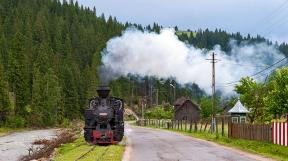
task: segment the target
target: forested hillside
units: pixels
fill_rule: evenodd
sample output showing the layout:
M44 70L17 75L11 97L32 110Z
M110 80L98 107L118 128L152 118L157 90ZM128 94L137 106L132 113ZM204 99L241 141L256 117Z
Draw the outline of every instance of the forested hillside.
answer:
M63 122L65 118L70 119L79 118L81 112L85 105L87 98L94 96L96 87L98 83L97 67L100 63L100 52L105 46L106 41L112 37L121 33L124 26L111 17L106 21L104 16L96 17L96 10L92 11L86 8L80 7L77 3L73 4L69 4L64 1L63 6L59 1L45 0L1 0L0 3L0 52L1 58L0 75L0 102L1 122L7 121L11 123L19 124L18 127L26 124L34 126L51 125L58 123Z
M0 120L0 125L19 126L47 126L58 124L82 117L83 110L86 106L88 99L95 95L96 88L99 84L98 67L101 63L101 52L105 47L107 41L111 38L120 34L126 28L132 25L130 23L122 24L112 17L106 17L97 13L95 8L91 9L86 8L73 1L60 3L59 0L0 0ZM139 104L140 98L145 98L150 105L157 103L170 102L174 102L174 93L171 83L175 88L176 97L183 95L187 96L198 102L206 94L195 84L189 84L185 86L181 86L172 80L159 80L155 78L140 78L136 76L130 76L111 82L112 94L122 98L129 104ZM244 37L239 34L229 34L222 30L210 31L206 30L199 31L191 37L187 33L179 34L179 39L187 42L201 48L211 48L216 44L220 44L224 50L228 50L228 44L230 37L239 41L264 41L272 43L260 37L253 38L249 36ZM134 25L137 29L159 32L162 27L158 25L148 26ZM287 44L281 44L279 47L284 53L288 54L288 49ZM157 93L158 99L154 99Z

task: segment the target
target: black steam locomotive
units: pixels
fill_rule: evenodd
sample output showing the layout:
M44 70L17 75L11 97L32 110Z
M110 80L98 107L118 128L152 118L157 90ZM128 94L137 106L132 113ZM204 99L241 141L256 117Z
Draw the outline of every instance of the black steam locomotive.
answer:
M110 91L109 87L102 86L97 89L98 97L92 98L89 104L89 108L85 110L85 120L84 135L85 139L88 143L95 144L115 144L121 141L123 137L124 133L124 120L123 122L124 105L123 100L118 98L113 97L109 97L109 93Z

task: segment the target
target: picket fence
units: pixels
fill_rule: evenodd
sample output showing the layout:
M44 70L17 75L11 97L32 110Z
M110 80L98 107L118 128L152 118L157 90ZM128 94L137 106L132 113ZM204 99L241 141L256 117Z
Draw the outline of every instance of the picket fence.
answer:
M288 122L284 123L286 122L273 122L272 125L272 142L275 144L283 145L284 146L288 146Z

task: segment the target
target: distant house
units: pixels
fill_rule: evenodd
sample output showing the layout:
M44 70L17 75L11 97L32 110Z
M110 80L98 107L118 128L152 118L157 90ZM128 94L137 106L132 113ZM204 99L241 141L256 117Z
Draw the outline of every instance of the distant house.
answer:
M232 120L230 120L234 123L245 123L246 121L246 116L248 112L249 114L249 110L244 106L242 104L239 99L238 100L234 106L234 107L229 110L228 113L230 113L231 117Z
M178 98L174 103L174 119L177 120L187 120L198 121L200 118L200 110L199 106L194 103L190 100L184 97L180 97L182 98Z

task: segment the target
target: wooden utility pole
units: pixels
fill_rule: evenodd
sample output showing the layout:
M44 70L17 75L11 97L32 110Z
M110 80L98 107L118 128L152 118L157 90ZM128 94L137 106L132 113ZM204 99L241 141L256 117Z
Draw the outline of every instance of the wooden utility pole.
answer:
M158 106L159 102L159 92L158 94L159 90L157 87L156 92L156 106Z
M144 107L146 110L146 102L147 102L146 98L142 98L141 101L141 116L143 120L144 118Z
M211 60L212 66L212 113L211 128L211 132L214 133L216 128L216 133L218 136L218 128L215 126L217 125L215 117L216 100L214 99L216 99L215 92L216 92L215 87L215 63L217 63L218 59L215 59L215 54L213 51L212 55L212 59L208 59L206 60Z

